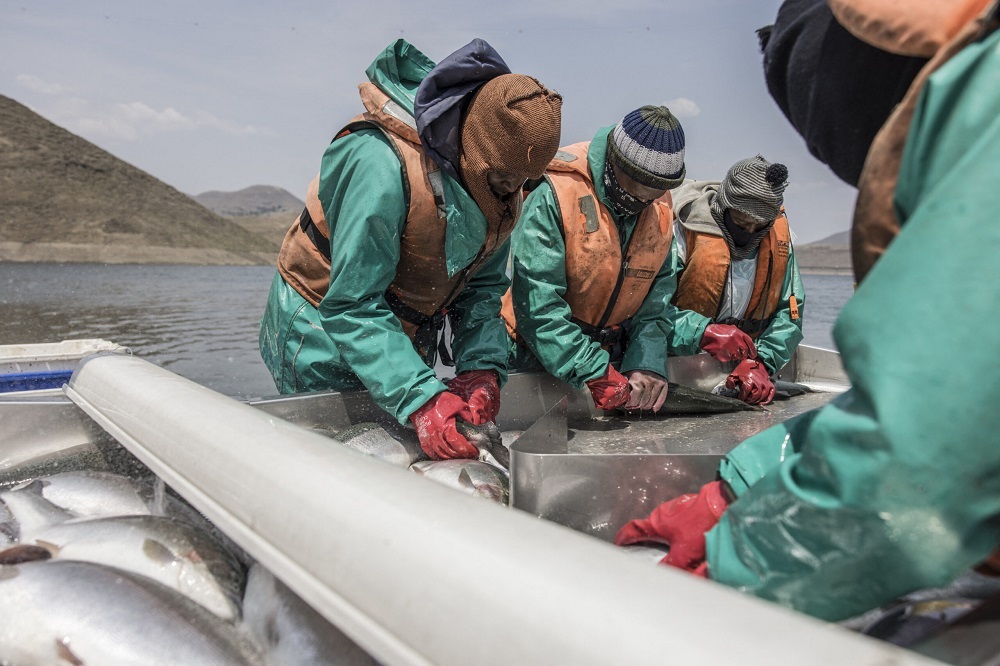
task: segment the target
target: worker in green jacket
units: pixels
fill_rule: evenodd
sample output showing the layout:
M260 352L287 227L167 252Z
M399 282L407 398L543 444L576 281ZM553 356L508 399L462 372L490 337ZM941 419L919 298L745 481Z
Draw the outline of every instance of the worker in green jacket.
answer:
M670 354L689 355L705 350L721 361L738 361L726 381L726 387L746 403L767 405L774 397L772 377L789 361L802 338L802 318L805 296L783 203L783 193L787 183L787 167L758 156L737 161L721 181L687 181L672 192L676 214L674 237L677 284L669 311L671 321Z
M995 372L1000 341L996 257L1000 249L1000 187L1000 3L991 0L977 18L965 24L933 53L910 53L931 58L880 131L866 157L854 226L857 233L863 206L885 206L898 233L882 248L835 324L834 334L852 388L826 406L773 427L741 443L723 460L719 480L658 507L648 518L625 524L615 540L621 545L653 540L671 545L665 562L827 620L842 620L917 589L944 585L984 558L1000 543L1000 383ZM765 67L773 96L802 94L785 83L787 74L803 64L789 43L811 31L795 31L796 23L830 11L823 2L786 1L765 47ZM829 63L857 63L851 57L884 40L950 24L938 18L927 22L925 10L960 12L950 3L917 3L907 15L861 16L850 23L858 52L832 51ZM841 117L822 116L834 132L852 126L853 106ZM804 114L797 129L805 135L819 116ZM891 201L868 195L888 183ZM814 70L805 74L818 85L824 79ZM881 81L846 77L850 84ZM879 3L867 3L866 11L880 11ZM864 33L870 25L880 29L875 36ZM821 70L822 58L811 63Z
M675 281L669 256L674 217L668 190L680 184L684 176L684 133L680 124L667 107L645 106L629 113L617 125L600 129L592 140L563 147L549 166L544 181L527 197L523 219L513 237L513 271L511 292L504 297L503 315L513 340L511 367L522 369L541 366L553 376L577 388L587 385L598 408L659 410L667 396L666 346L667 342L666 311Z
M369 81L359 87L364 111L337 134L323 156L318 175L309 187L305 209L286 234L260 329L260 352L280 392L367 389L376 403L403 424L413 423L425 452L433 459L477 457L478 451L456 429L456 418L475 423L493 420L499 409L499 389L506 379L507 335L499 317L500 299L510 283L505 273L510 235L520 215L524 180L539 177L559 146L561 97L530 77L513 73L490 45L477 38L436 65L403 39L391 44L367 69ZM433 371L446 318L449 322L456 377L445 384Z

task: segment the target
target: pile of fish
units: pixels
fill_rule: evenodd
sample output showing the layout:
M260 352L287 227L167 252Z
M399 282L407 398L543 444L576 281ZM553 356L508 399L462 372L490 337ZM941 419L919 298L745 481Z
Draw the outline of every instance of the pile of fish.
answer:
M375 663L368 655L241 550L197 512L153 477L139 480L105 471L79 470L39 477L0 491L0 664L236 664L267 665Z
M394 424L360 423L335 433L319 430L347 447L397 466L407 468L419 475L471 496L483 498L507 505L509 497L509 447L521 433L517 431L501 433L494 423L488 422L482 425L474 425L458 420L456 429L481 452L478 459L447 460L431 461L421 448L415 430Z

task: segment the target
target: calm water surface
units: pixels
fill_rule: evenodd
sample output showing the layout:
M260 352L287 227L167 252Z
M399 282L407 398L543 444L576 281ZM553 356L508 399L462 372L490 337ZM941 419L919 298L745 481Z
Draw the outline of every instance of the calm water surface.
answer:
M257 341L258 324L275 269L271 267L242 267L0 263L0 344L55 342L76 338L102 338L129 347L136 355L224 394L243 398L272 395L276 392L268 372L259 357ZM831 328L838 312L851 295L853 282L850 276L803 275L807 302L804 312L805 343L833 349Z

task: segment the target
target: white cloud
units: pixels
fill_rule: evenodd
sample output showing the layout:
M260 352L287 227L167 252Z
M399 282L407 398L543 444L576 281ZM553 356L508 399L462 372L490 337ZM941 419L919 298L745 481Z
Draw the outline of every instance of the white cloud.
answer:
M127 141L134 141L144 137L166 133L212 129L228 134L237 135L270 134L265 129L250 125L240 125L205 112L189 115L171 107L158 110L142 102L131 102L100 108L78 98L63 101L59 120L70 130L88 137L101 137Z
M44 81L36 76L25 74L21 74L16 77L17 82L23 87L33 92L48 95L57 95L65 93L66 89L61 85Z
M664 103L678 119L691 118L700 116L701 110L697 103L690 99L682 97Z

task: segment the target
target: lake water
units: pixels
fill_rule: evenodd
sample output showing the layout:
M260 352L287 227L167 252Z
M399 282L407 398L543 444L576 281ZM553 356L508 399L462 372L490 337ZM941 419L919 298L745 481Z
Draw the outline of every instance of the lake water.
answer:
M242 398L268 396L276 393L271 377L259 357L257 340L258 324L275 269L271 267L250 267L0 263L0 344L38 343L80 338L102 338L129 347L136 355L224 394ZM853 291L852 276L803 275L807 302L804 311L804 343L833 349L831 329L836 316Z

